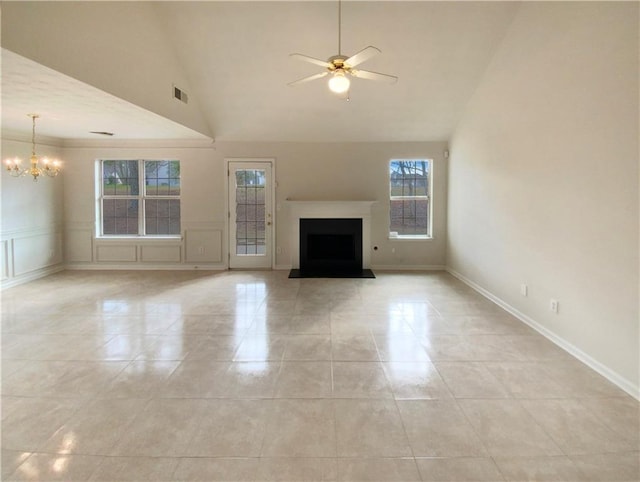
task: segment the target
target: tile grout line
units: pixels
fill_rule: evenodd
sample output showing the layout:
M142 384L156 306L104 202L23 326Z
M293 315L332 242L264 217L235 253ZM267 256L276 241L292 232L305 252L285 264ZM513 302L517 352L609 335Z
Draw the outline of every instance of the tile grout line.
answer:
M416 458L415 452L407 431L405 422L402 416L398 402L391 383L384 367L380 353L377 340L376 341L375 336L372 335L375 347L378 354L379 361L383 368L383 374L387 382L392 395L392 399L402 426L403 432L404 435L411 453L411 457L413 461L413 464L420 479L423 480L423 477L418 465Z

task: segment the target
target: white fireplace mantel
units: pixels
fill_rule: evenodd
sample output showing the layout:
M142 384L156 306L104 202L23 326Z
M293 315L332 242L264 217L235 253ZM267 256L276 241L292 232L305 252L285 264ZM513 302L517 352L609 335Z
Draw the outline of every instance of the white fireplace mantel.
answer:
M293 269L299 269L300 255L300 219L313 218L362 218L363 268L370 268L371 248L371 207L378 201L372 200L346 201L345 200L333 201L311 200L287 200L287 205L290 209L292 225L291 242L291 260Z

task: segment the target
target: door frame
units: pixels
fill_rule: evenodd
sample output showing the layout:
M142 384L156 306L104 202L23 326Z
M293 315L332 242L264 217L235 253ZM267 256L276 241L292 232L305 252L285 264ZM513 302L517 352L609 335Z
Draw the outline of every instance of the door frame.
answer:
M271 234L268 239L270 244L271 258L271 267L266 269L275 269L276 263L276 231L277 227L276 210L276 189L277 185L276 178L276 159L268 157L260 158L229 157L224 159L224 169L226 174L226 178L224 190L225 194L225 212L228 214L225 217L225 237L224 244L226 247L226 259L225 264L228 271L230 268L231 247L230 238L231 233L230 220L230 194L229 190L230 178L230 163L269 163L271 167L271 184L269 193L271 204L271 213L272 225Z

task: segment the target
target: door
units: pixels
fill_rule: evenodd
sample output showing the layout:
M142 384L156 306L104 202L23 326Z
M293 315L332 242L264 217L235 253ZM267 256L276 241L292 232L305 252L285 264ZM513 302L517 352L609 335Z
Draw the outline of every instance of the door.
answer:
M272 267L272 236L273 230L272 201L273 197L272 182L272 161L230 161L228 173L229 211L229 232L230 236L229 243L230 248L229 263L229 268L236 268L255 269Z

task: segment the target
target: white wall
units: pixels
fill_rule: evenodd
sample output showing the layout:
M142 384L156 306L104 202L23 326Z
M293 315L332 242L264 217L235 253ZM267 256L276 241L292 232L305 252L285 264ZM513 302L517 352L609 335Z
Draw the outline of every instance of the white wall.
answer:
M281 207L276 212L276 243L283 251L277 256L276 265L283 268L291 266L290 225L286 199L311 200L378 200L372 212L372 244L380 248L372 254L372 266L380 268L444 267L445 251L447 166L443 158L446 143L363 143L341 144L285 143L219 143L212 147L201 148L123 147L67 147L64 151L68 171L65 180L64 204L65 208L66 260L69 266L135 266L140 268L166 266L225 268L227 258L227 243L225 197L225 158L275 158L277 186L275 203ZM181 206L182 225L186 241L149 241L95 240L95 199L94 168L96 159L170 159L181 160L182 191ZM434 240L389 240L388 161L395 157L434 158ZM204 256L197 257L189 247L190 236L194 243L203 235L210 240ZM144 258L144 252L157 245L165 246L167 258ZM177 247L181 256L179 260L170 257Z
M194 98L187 105L174 99L172 88L173 83L188 93L193 92L180 63L180 57L158 19L154 2L2 2L2 46L7 49L188 127L208 136L213 134Z
M36 183L31 176L12 178L2 165L1 176L1 206L0 277L3 287L7 287L42 276L62 268L63 255L62 251L63 195L64 173L54 178L42 177ZM28 166L31 153L31 143L6 139L2 139L1 152L2 159L16 156L21 158L23 168ZM38 143L36 153L40 156L61 157L61 148Z
M639 394L638 219L638 3L525 2L519 12L479 86L451 140L447 265L454 271L507 304L547 334L564 345L631 392ZM560 301L558 315L549 311L550 297ZM519 295L520 283L529 285L529 297Z

